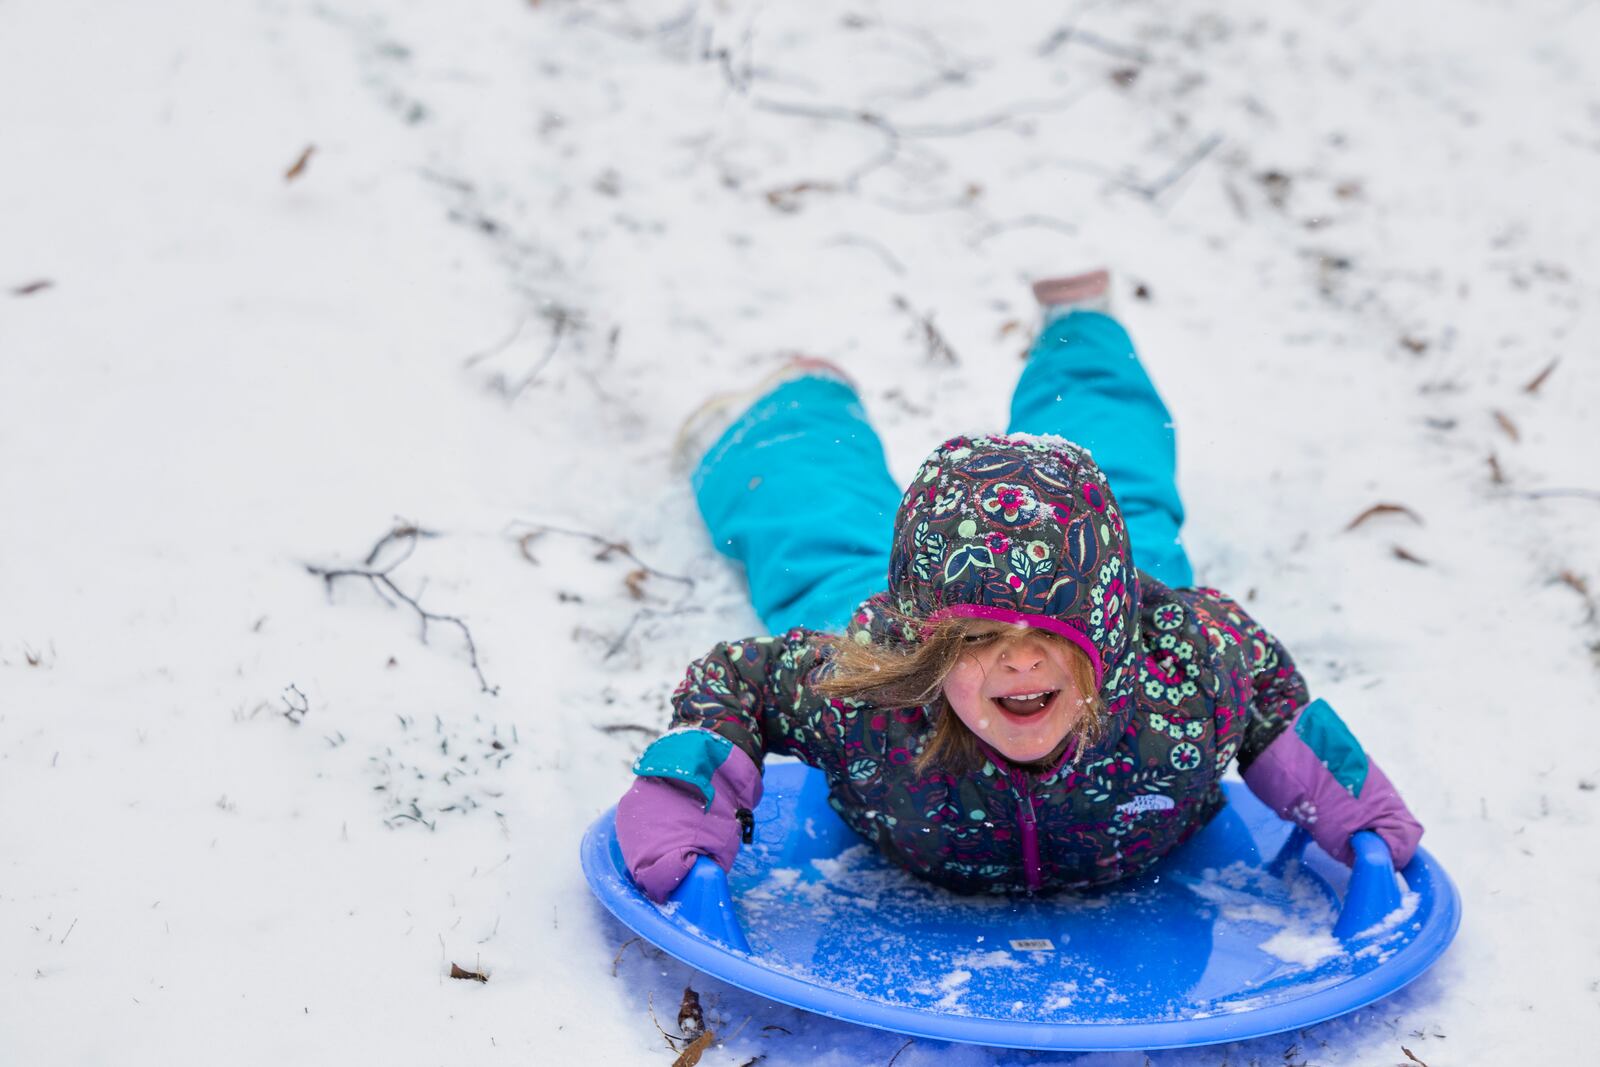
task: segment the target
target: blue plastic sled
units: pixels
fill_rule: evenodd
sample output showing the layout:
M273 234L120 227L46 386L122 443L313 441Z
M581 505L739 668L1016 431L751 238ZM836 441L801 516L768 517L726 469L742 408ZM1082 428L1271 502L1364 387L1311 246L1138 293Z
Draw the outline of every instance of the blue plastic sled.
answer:
M1418 977L1449 946L1459 923L1459 897L1445 871L1422 849L1397 879L1387 849L1374 833L1357 834L1354 871L1336 862L1235 783L1226 783L1229 807L1150 874L1100 892L1032 897L962 897L922 882L887 863L827 807L825 779L802 764L769 762L752 845L745 846L729 875L703 856L666 907L649 902L627 876L614 831L614 808L595 821L581 845L584 871L596 895L619 920L678 959L729 984L810 1012L909 1035L947 1041L1043 1050L1118 1050L1181 1047L1247 1039L1312 1025L1373 1003Z

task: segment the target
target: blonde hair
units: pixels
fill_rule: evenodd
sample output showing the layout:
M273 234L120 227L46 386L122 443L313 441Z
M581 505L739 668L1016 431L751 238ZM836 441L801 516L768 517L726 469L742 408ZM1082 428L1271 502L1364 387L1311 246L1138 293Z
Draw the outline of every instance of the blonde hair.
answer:
M1009 623L952 616L932 625L909 618L897 620L926 632L918 644L909 648L859 642L848 636L833 640L832 673L813 686L822 697L859 700L884 708L935 706L933 730L911 765L917 774L933 767L959 776L981 768L985 757L975 735L955 714L943 692L943 684L963 656L972 652L977 643L1014 640L1024 632L1066 650L1073 683L1084 700L1085 712L1072 732L1081 747L1099 738L1104 725L1092 663L1079 647L1050 631Z

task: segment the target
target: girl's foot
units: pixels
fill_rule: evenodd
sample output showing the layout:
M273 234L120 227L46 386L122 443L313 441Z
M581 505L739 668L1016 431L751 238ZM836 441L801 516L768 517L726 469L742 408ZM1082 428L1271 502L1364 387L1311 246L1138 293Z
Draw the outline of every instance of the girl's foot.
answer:
M1074 310L1085 310L1109 314L1111 309L1110 272L1103 268L1086 273L1034 281L1032 290L1043 311L1043 320L1046 324Z
M686 417L675 437L672 452L672 464L675 470L687 472L693 469L728 428L760 399L787 382L806 377L818 377L837 381L855 390L856 384L845 371L836 364L820 357L797 354L791 356L781 365L747 388L712 394Z

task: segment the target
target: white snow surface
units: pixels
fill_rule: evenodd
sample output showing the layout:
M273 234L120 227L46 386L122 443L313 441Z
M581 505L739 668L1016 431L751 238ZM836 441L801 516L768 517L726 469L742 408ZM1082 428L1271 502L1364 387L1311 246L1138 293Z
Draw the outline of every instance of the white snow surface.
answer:
M712 550L668 450L679 421L711 390L747 384L796 349L834 359L856 377L901 477L949 433L998 428L1033 317L1028 279L1109 264L1117 302L1178 422L1189 542L1201 580L1244 598L1397 781L1463 892L1464 927L1437 967L1406 990L1350 1017L1252 1043L1149 1055L1155 1065L1275 1062L1487 1064L1569 1059L1600 1022L1597 685L1600 681L1600 476L1594 456L1599 376L1600 6L1575 2L973 4L891 3L261 1L140 5L10 0L0 13L0 598L0 1060L52 1064L670 1064L648 1005L670 1030L684 985L694 983L721 1038L701 1064L885 1064L906 1042L733 991L637 944L591 898L576 862L580 834L624 789L645 731L662 728L682 667L716 641L757 631L737 573ZM471 627L483 682L456 627L418 615L355 577L324 584L305 565L357 565L398 519L432 531L391 574L404 594ZM895 1063L1143 1065L1142 1054L1035 1055L916 1040ZM559 531L521 544L535 523L626 542L637 559ZM931 319L958 361L930 360L920 317ZM448 978L452 963L489 975L487 984Z

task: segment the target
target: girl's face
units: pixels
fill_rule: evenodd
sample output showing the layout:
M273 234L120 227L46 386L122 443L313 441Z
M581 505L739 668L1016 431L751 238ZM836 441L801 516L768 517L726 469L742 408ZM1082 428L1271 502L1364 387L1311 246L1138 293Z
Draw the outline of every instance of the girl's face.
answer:
M1012 762L1035 763L1057 755L1086 712L1085 698L1093 695L1079 692L1071 658L1079 654L1066 643L1031 628L999 624L994 630L967 637L969 647L943 682L944 694L954 712L974 735Z

